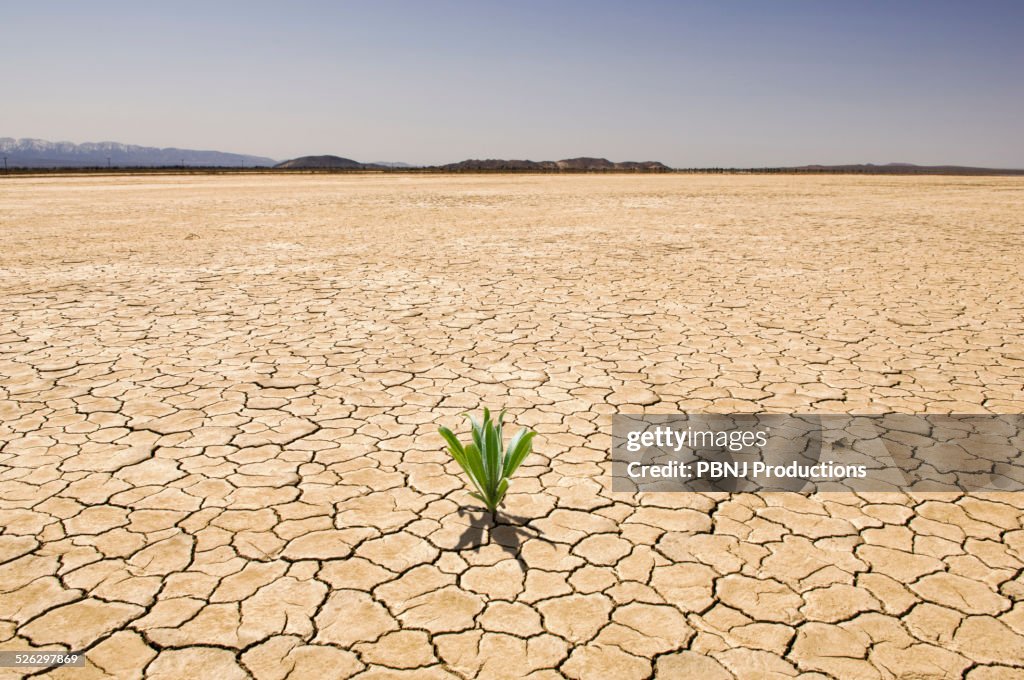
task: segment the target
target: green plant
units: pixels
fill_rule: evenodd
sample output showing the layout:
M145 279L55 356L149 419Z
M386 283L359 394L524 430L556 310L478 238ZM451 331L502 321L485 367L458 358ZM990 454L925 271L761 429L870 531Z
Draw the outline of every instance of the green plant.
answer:
M500 412L496 422L492 420L490 411L485 408L483 423L479 422L468 413L464 414L469 418L472 428L472 442L463 446L451 430L443 426L438 429L448 444L449 452L466 474L477 491L469 494L484 503L493 515L507 492L510 478L532 449L532 440L537 433L523 428L512 438L506 450L502 452L503 442L502 428L505 411Z

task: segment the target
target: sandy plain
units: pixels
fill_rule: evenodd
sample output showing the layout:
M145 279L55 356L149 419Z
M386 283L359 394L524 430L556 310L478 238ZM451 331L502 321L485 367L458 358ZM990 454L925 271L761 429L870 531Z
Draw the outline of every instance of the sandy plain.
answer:
M1024 495L612 494L608 478L611 414L617 411L1019 413L1024 406L1024 181L1019 179L745 176L228 176L4 178L0 186L0 649L65 648L87 650L87 667L49 671L56 678L189 677L532 678L1024 677ZM536 452L518 474L497 527L485 521L441 447L437 424L465 429L457 414L484 406L508 407L513 421L539 430Z

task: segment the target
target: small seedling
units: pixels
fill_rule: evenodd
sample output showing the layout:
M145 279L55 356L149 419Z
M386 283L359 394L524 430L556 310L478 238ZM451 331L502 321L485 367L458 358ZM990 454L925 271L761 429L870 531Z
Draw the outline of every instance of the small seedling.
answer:
M532 449L532 440L537 433L524 427L512 438L506 450L502 452L503 442L502 428L505 411L501 410L496 422L492 420L490 411L485 408L483 423L478 421L467 413L472 426L472 442L463 446L452 431L442 426L438 430L447 442L449 452L464 471L477 491L469 494L484 503L493 516L507 491L510 478Z

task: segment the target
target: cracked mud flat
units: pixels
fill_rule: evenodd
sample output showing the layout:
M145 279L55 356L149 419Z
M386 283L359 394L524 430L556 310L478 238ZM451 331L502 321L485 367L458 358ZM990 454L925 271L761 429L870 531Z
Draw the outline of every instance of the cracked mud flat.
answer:
M0 194L0 649L84 648L88 667L48 671L55 677L379 678L513 677L554 678L967 677L1024 678L1024 494L835 495L612 494L609 490L610 415L617 411L1019 413L1024 406L1023 183L1020 179L690 176L403 176L202 176L6 179ZM465 431L459 412L508 405L514 423L537 428L536 452L518 473L497 527L475 507L435 431L439 423Z

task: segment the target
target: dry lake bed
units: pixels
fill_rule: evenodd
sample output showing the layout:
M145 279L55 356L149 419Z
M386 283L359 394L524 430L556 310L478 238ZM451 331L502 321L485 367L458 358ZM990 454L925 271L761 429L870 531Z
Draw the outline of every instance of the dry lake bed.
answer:
M235 175L0 178L0 649L84 649L87 667L50 671L77 680L105 677L616 678L1024 678L1024 494L621 494L609 490L610 423L613 412L1020 413L1024 406L1024 180L1010 178L696 175L428 176L396 175ZM466 431L460 412L507 406L512 422L537 429L535 453L518 472L497 525L486 520L442 447L438 424ZM41 670L0 668L0 678Z

